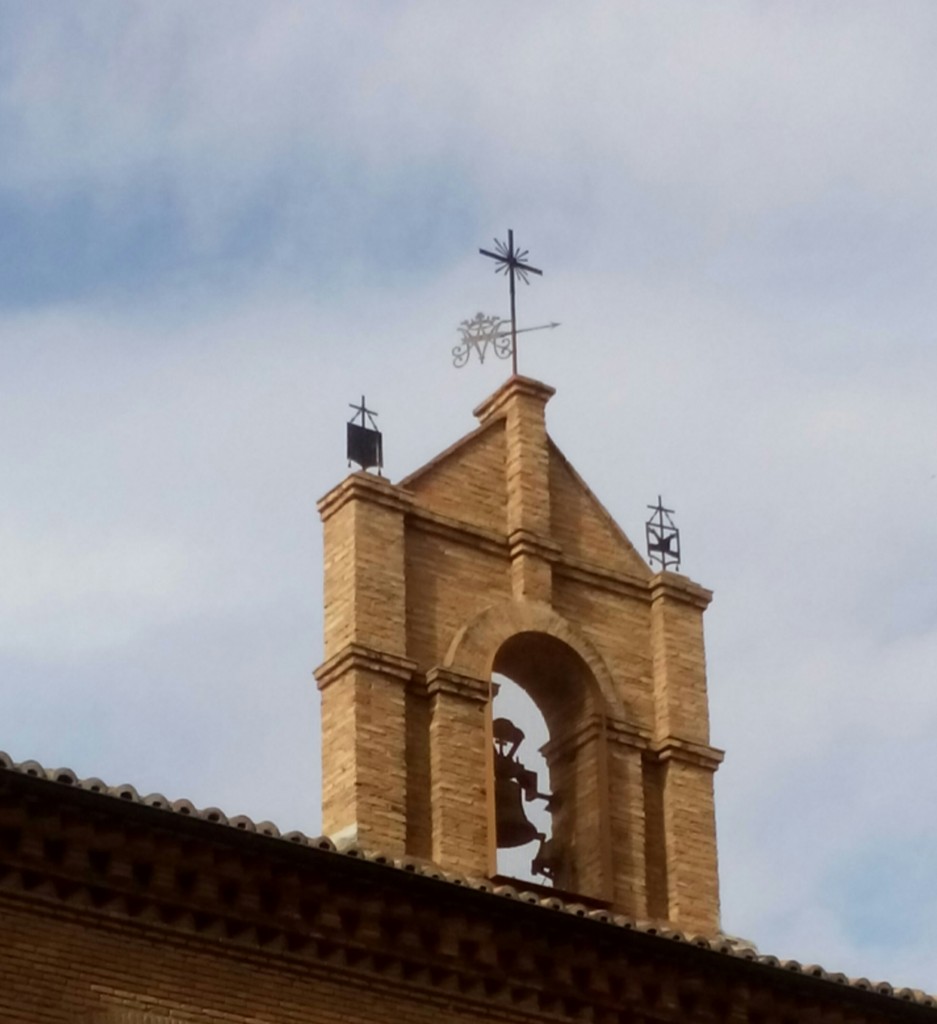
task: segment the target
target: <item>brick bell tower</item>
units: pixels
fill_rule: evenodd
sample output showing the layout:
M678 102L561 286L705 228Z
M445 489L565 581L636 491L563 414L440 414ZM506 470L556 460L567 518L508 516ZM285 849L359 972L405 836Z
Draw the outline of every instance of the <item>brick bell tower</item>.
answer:
M712 776L723 754L710 746L702 622L711 592L673 572L653 573L547 434L544 411L554 389L515 375L475 410L480 426L397 485L363 471L352 474L320 500L325 556L325 662L315 671L322 698L323 829L337 841L432 860L445 870L483 877L496 873L496 819L491 705L493 673L504 673L525 689L543 714L551 737L543 749L549 771L557 889L607 903L617 912L710 934L720 926Z

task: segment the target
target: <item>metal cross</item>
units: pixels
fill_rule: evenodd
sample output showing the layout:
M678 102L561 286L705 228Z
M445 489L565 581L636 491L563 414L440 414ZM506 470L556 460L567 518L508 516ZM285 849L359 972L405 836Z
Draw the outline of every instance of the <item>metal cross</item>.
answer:
M362 427L367 427L369 422L371 428L377 430L377 426L375 420L377 413L367 408L366 403L365 396L362 395L360 406L349 402L349 407L353 409L356 414L350 422L354 423L358 421Z
M528 251L516 249L514 245L513 229L509 229L507 246L496 238L494 242L497 251L493 252L485 249L479 249L479 253L497 261L496 271L508 275L510 287L512 373L517 376L517 336L515 301L515 276L520 277L525 284L529 284L528 274L533 273L542 277L542 271L526 262Z

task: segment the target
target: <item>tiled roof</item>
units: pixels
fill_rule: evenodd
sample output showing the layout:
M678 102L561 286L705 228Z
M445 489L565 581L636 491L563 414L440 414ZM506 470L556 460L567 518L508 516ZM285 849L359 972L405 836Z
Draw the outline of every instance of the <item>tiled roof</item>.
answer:
M688 944L776 969L819 979L831 983L927 1007L937 1007L937 998L918 989L904 988L896 989L887 982L872 982L865 978L851 978L842 973L830 972L821 967L761 954L751 944L723 935L710 936L686 933L655 922L643 921L569 902L524 889L445 871L433 863L417 858L392 856L353 845L340 849L326 836L310 837L299 831L283 833L270 821L255 822L245 815L230 817L215 806L199 810L187 799L172 801L157 793L142 797L132 785L109 786L98 778L79 779L70 769L47 769L35 761L16 762L0 750L0 771L8 771L150 807L162 812L200 819L214 825L262 835L288 843L367 861L508 899L658 937L664 940Z

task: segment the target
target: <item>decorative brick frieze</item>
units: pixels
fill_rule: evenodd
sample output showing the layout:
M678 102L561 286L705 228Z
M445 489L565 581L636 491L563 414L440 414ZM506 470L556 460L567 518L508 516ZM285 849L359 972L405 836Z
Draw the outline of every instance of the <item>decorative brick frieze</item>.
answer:
M104 792L2 769L0 792L0 1020L14 1024L69 1024L145 1017L252 1024L265 1019L284 1024L370 1024L404 1019L422 1024L465 1024L480 1019L518 1023L555 1020L713 1024L875 1024L937 1021L933 1000L920 993L828 975L820 969L758 956L756 950L722 939L700 938L543 895L448 874L424 863L352 851L338 854L328 841L297 836L291 841L240 828L221 814L184 814L181 800L175 813L114 790Z

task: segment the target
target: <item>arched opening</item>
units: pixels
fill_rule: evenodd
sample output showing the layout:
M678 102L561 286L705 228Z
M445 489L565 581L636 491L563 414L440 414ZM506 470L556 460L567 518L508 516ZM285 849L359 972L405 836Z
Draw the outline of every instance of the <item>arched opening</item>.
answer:
M565 643L545 633L531 631L514 634L501 645L494 659L493 678L496 685L492 716L498 873L547 885L570 880L569 866L564 864L564 851L570 853L569 836L561 835L570 821L570 809L563 807L564 796L574 797L567 763L547 762L540 749L576 734L586 715L594 709L597 692L594 677L581 657Z
M511 757L527 774L527 789L514 777L496 782L496 818L498 822L497 874L550 885L552 879L543 873L545 865L538 863L538 857L553 835L552 815L548 800L538 796L547 792L549 785L549 769L540 749L548 740L549 734L546 723L536 704L520 685L502 673L494 673L493 678L494 697L492 710L495 751L495 775L499 776L498 757ZM516 750L508 756L510 730L499 729L498 724L507 722L524 734ZM512 845L503 845L507 837ZM513 833L512 837L505 836L505 831ZM534 871L535 864L542 870Z
M555 637L541 632L527 631L514 634L502 643L495 656L492 668L495 674L502 674L517 683L533 701L545 720L551 739L556 739L568 729L571 721L577 721L594 706L596 689L595 680L588 666L570 646Z

